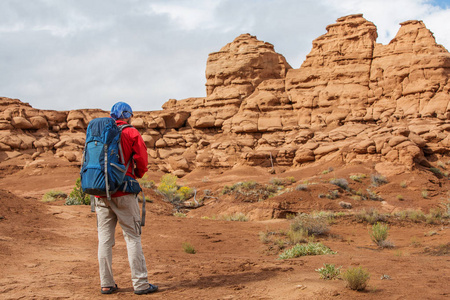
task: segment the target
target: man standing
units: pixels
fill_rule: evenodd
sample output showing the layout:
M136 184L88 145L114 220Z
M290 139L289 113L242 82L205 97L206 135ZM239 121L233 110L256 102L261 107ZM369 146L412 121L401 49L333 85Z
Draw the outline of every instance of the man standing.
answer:
M115 243L115 228L118 221L123 231L123 235L126 242L129 262L130 266L134 293L139 295L151 293L157 291L158 287L149 283L147 276L147 269L141 243L141 223L137 193L141 190L135 178L141 178L147 171L148 160L146 147L144 142L138 131L133 127L125 127L122 132L121 139L121 144L126 166L128 161L133 160L127 170L126 177L132 184L127 184L124 192L122 188L111 196L110 202L106 197L98 198L96 207L98 232L98 255L102 294L111 294L119 289L113 278L112 267L112 248ZM133 114L131 107L127 103L119 102L112 107L110 115L115 120L118 126L129 124Z

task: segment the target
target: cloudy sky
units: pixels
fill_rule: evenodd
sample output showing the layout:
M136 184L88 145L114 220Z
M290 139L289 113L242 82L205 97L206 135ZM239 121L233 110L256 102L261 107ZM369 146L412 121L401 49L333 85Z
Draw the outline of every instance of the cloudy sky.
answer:
M408 20L423 20L428 29L433 32L437 42L450 50L450 0L232 0L6 0L0 0L0 96L20 99L36 108L62 110L85 108L98 108L109 110L113 103L120 100L130 103L135 110L160 110L163 103L172 98L205 97L205 71L208 54L217 51L242 33L250 33L259 39L273 44L277 52L285 56L292 67L299 68L312 46L312 41L326 32L326 26L335 23L337 18L350 14L363 13L365 18L378 26L378 43L387 44L395 35L400 27L399 23Z

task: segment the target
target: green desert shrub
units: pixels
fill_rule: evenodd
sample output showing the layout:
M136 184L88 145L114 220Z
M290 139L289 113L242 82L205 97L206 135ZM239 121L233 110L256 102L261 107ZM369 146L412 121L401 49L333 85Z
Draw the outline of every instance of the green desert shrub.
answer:
M58 191L52 190L47 192L43 195L42 200L44 202L52 202L61 199L65 199L67 196L67 194L61 191Z
M279 259L289 259L298 257L303 256L313 255L317 255L336 254L332 250L321 243L313 243L311 242L307 244L297 244L291 248L286 250L282 253L279 255Z
M422 190L421 194L424 199L427 199L428 197L428 191L426 190Z
M186 242L185 241L182 245L182 247L184 251L185 252L189 254L195 254L196 252L195 248L190 243Z
M375 192L374 192L369 189L367 189L367 198L374 201L381 201L383 200L381 196L380 196Z
M165 201L170 203L174 205L177 209L181 206L182 202L192 197L194 193L193 189L189 187L185 186L181 186L177 185L177 180L178 178L174 175L170 174L166 174L161 177L160 182L157 188L157 192L162 195Z
M280 186L284 184L284 181L280 178L273 178L268 182L273 185L277 185Z
M347 190L349 189L348 182L346 179L342 178L334 178L330 180L330 183L335 185L345 190Z
M296 244L306 242L309 240L308 232L305 230L297 230L295 231L291 229L287 233L287 237L290 244Z
M182 218L186 218L188 216L184 213L180 212L175 212L173 215L176 217Z
M333 171L334 171L333 167L330 167L326 170L322 171L322 175L323 173L324 175L329 173Z
M347 287L353 290L361 291L365 289L370 278L370 273L366 270L360 266L358 267L353 267L348 269L342 274L342 278L347 282Z
M377 187L388 183L388 181L385 176L383 176L379 174L372 174L371 177L371 181L373 186Z
M267 244L271 241L269 237L270 233L266 231L266 232L261 231L260 233L259 231L259 238L262 243Z
M324 234L328 232L328 224L327 217L318 215L315 216L307 214L298 214L293 220L289 228L293 231L299 231L306 232L310 235L320 235Z
M192 197L194 192L192 188L185 186L183 186L179 188L178 191L177 191L180 196L181 200L186 200Z
M385 214L381 214L375 209L369 209L367 210L365 209L360 210L355 216L357 222L366 222L370 224L374 224L377 222L383 222L387 220L389 215Z
M278 248L276 249L280 250L284 249L286 245L286 241L284 239L280 238L274 240L274 245Z
M287 176L289 177L285 177L284 179L286 183L291 183L291 184L296 182L295 178L291 176Z
M426 216L425 215L422 211L418 210L408 210L407 213L407 218L408 218L414 222L418 223L426 220Z
M383 223L378 222L372 226L370 231L369 232L371 238L374 243L383 248L388 248L393 247L392 243L390 241L386 241L389 233L389 227L387 224L383 224Z
M157 189L158 193L159 193L163 196L165 200L172 203L175 202L180 201L180 195L176 192L178 191L177 178L175 175L170 174L166 174L161 177L160 182Z
M354 181L361 182L362 180L363 179L367 177L367 175L365 174L353 174L355 175L350 175L350 177L349 178Z
M437 176L442 176L443 174L441 170L441 169L433 167L432 166L429 170Z
M304 191L308 189L306 188L308 188L306 184L298 184L295 189L295 190L300 191Z
M339 198L339 191L337 190L331 190L333 191L329 191L329 193L325 195L326 198L331 199L335 199Z
M221 218L222 220L229 221L237 221L244 222L248 221L248 217L243 213L234 213L236 214L228 215L222 215Z
M281 186L290 185L296 182L295 178L291 176L290 177L280 178L274 178L270 179L269 183L272 185Z
M271 184L265 186L265 193L266 192L270 195L268 196L275 194L280 190L280 186L275 185ZM263 195L264 193L264 192L262 193Z
M442 219L444 218L445 214L441 208L434 207L436 208L431 208L428 214L425 215L425 222L428 224L437 224L441 223Z
M231 186L225 186L222 191L221 195L234 195L236 200L240 200L244 202L256 202L265 200L273 196L279 192L283 187L279 185L275 184L262 185L254 181L248 181L244 182L240 182L236 183ZM275 183L279 183L275 179Z
M81 185L81 178L77 178L75 186L69 195L66 199L65 205L90 205L90 195L87 194L83 192Z
M287 213L285 218L288 220L291 220L295 218L296 214L294 213Z
M154 188L155 186L155 182L153 180L149 180L148 178L148 174L146 172L142 178L138 179L138 181L141 187L144 188Z
M340 276L340 270L342 267L343 266L337 267L336 268L334 264L330 264L324 263L324 267L314 270L319 273L321 279L329 280L338 279Z

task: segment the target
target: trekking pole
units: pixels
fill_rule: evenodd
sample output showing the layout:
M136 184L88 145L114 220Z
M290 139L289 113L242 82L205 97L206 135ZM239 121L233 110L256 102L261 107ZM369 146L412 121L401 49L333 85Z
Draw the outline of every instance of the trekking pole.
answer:
M145 205L146 201L144 191L142 190L143 197L142 212L141 223L141 227L145 226L145 218L146 214Z
M90 196L91 212L95 212L95 204L96 198L92 195L90 195Z

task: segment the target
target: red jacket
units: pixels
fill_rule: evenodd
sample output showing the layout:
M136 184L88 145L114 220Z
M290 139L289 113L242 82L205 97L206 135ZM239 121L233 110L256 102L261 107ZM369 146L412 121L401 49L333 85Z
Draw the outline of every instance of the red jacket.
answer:
M133 161L127 171L126 175L135 178L142 178L147 171L148 159L147 149L145 144L140 134L136 128L132 127L128 127L123 129L121 137L121 144L123 151L125 161L124 164L127 164L132 154L135 167L134 170L134 174L132 173L133 165ZM121 191L119 191L110 196L115 197L119 197L128 194ZM128 124L124 121L120 120L116 120L116 123L118 126Z

